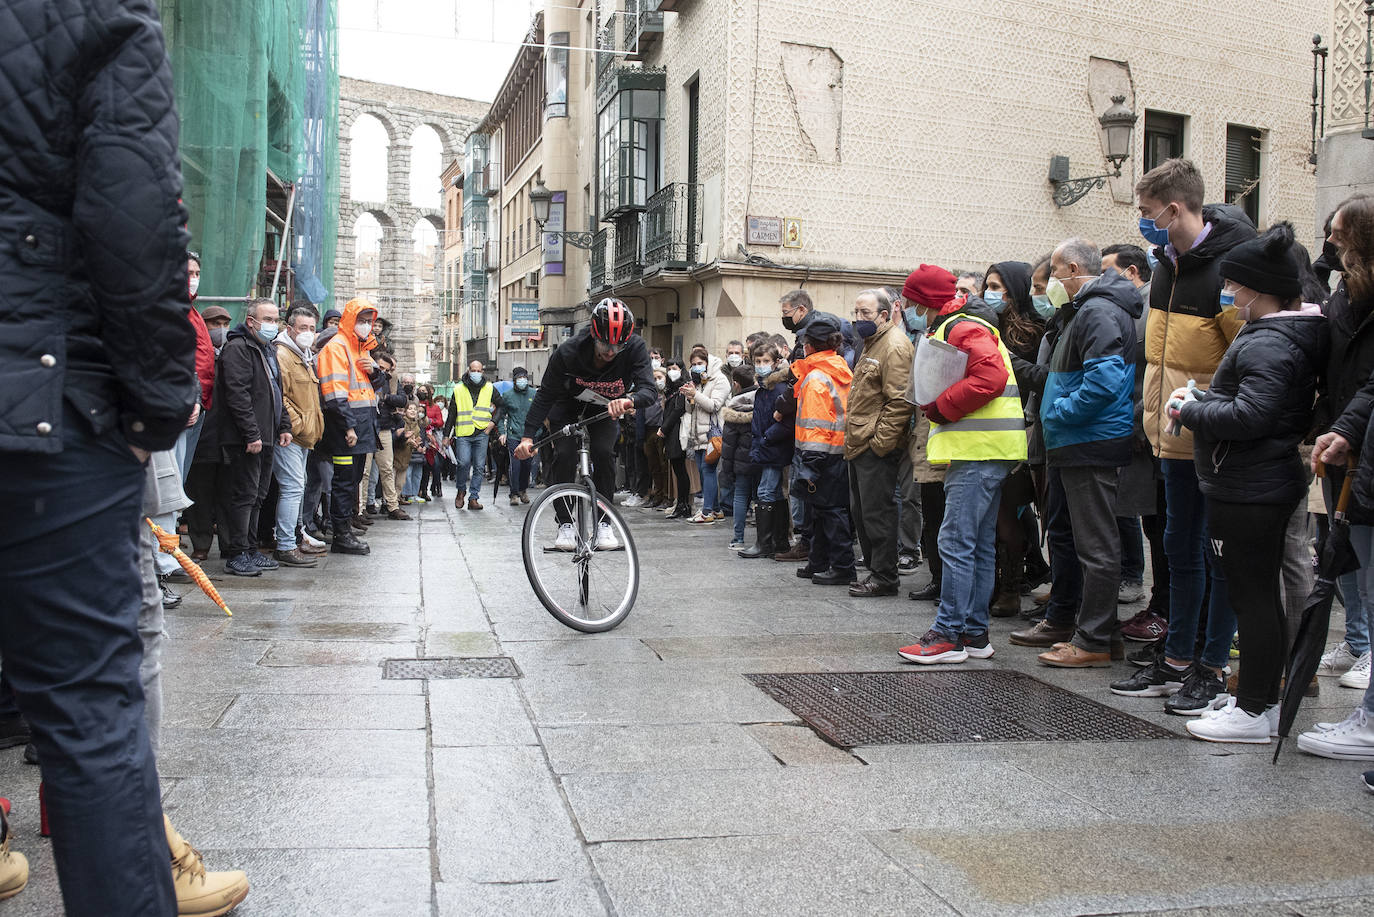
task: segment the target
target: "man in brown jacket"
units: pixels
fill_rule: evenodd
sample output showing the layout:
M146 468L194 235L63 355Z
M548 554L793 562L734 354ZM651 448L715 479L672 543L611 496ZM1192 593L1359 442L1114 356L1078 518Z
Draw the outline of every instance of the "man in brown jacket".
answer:
M288 312L286 325L276 339L278 361L281 371L283 398L291 424L292 442L274 451L274 472L279 488L275 531L276 545L275 558L282 566L311 567L317 565L312 550L307 553L298 548L297 531L305 485L308 452L320 441L324 426L319 390L319 382L312 365L313 345L317 319L315 311L308 306L295 306Z
M856 597L898 595L898 509L895 498L899 468L906 453L908 432L914 406L906 399L915 349L900 324L893 321L893 304L888 294L879 288L862 291L855 300L853 328L864 346L855 363L848 400L845 429L845 457L849 464L850 510L870 576L850 586L849 594Z

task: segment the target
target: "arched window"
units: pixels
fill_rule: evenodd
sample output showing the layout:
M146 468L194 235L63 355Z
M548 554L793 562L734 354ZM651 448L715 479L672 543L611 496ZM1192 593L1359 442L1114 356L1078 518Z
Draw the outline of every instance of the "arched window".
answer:
M355 287L357 295L375 301L379 293L380 279L381 246L383 231L381 224L373 214L365 212L359 215L354 225L355 245Z
M356 119L350 130L350 158L351 180L349 195L351 199L372 202L382 202L387 201L389 136L385 127L379 119L369 114L363 114Z
M439 135L431 126L423 124L416 128L411 137L410 203L416 207L442 209L442 196L440 176L443 170L443 146Z

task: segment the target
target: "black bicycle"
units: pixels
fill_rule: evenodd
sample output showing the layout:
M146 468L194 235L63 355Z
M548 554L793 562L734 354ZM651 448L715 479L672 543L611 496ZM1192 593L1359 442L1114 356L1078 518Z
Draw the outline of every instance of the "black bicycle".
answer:
M547 611L563 624L586 633L610 631L628 617L637 595L640 573L637 551L627 524L612 503L597 493L593 480L588 426L611 416L607 412L563 426L538 443L535 448L569 435L578 437L578 462L575 482L551 485L530 507L522 531L522 557L531 586Z

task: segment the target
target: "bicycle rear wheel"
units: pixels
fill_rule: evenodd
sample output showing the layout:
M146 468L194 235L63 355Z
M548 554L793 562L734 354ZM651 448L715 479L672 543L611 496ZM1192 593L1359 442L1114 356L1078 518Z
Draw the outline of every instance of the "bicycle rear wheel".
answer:
M605 632L617 626L629 614L637 595L640 574L637 553L628 525L612 505L580 484L566 483L549 487L529 508L522 531L522 552L527 575L537 597L553 617L569 627L587 633Z

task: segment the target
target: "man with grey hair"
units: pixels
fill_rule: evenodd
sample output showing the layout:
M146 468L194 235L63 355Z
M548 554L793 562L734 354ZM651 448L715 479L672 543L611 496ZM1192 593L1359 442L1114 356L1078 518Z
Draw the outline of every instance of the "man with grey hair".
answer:
M849 594L858 598L897 594L899 590L898 559L898 504L894 499L901 460L906 453L909 425L915 406L906 399L915 349L900 322L894 322L894 303L883 289L870 289L859 292L854 305L854 329L865 345L856 365L847 402L844 453L848 465L851 515L870 573L866 579L850 586Z
M1144 306L1133 284L1114 269L1102 273L1100 249L1088 240L1074 238L1062 242L1052 255L1047 295L1060 311L1062 329L1054 345L1039 411L1050 474L1057 476L1065 493L1082 580L1073 637L1038 656L1043 665L1068 668L1107 667L1121 646L1117 610L1122 545L1114 516L1119 469L1130 462L1134 446L1136 322Z

